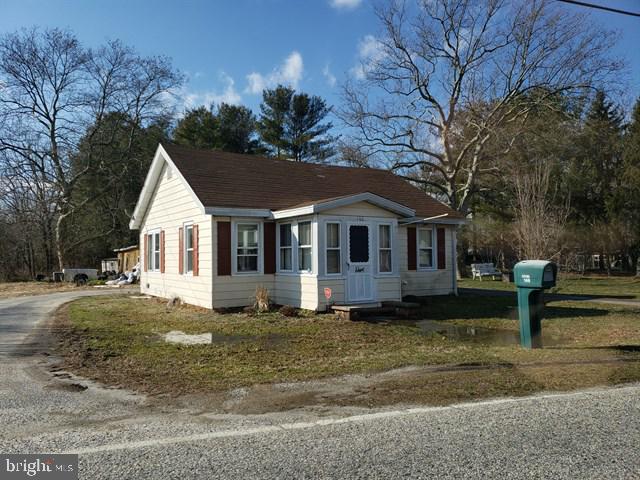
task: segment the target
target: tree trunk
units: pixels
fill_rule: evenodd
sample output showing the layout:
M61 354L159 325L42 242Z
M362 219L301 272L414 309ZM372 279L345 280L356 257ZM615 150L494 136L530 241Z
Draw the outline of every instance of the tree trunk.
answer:
M56 253L58 261L58 265L59 271L62 271L64 267L64 251L62 237L62 232L63 222L67 215L65 214L60 214L56 222L55 235L55 245Z

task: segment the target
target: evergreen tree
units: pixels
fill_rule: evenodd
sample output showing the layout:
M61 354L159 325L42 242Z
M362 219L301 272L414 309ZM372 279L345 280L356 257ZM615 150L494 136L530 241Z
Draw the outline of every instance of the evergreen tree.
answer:
M255 117L251 110L246 107L226 104L222 103L218 108L216 117L217 119L217 148L226 151L240 153L254 153L258 148L258 142L254 137L256 126Z
M218 147L218 121L212 110L204 106L188 110L183 117L178 123L174 131L173 136L174 141L179 144L195 148L212 149Z
M640 141L640 99L638 99L633 110L630 123L627 128L624 136L622 156L622 165L619 171L617 187L612 193L608 205L609 215L615 220L623 234L626 254L631 260L631 267L635 267L636 272L640 277Z
M323 160L335 154L334 142L335 138L326 134L333 126L331 122L321 123L331 110L324 100L317 96L310 96L305 93L301 93L293 96L290 109L288 113L286 126L288 146L292 157L297 161L307 161L312 159Z
M607 100L604 92L598 91L587 113L583 127L577 143L577 152L569 172L572 209L575 221L594 225L593 224L608 220L608 212L607 205L621 178L619 174L622 166L622 148L623 116L619 109L611 102Z
M311 96L305 93L295 93L294 89L281 85L273 89L263 91L263 102L261 106L261 116L257 127L262 140L268 147L270 152L278 158L287 157L297 161L324 160L335 154L335 144L336 138L328 134L333 126L331 122L322 123L331 110L323 99L317 96Z
M294 93L292 88L280 85L273 89L268 89L263 91L263 101L260 107L261 112L260 119L257 126L261 139L268 147L270 153L278 158L287 154L288 144L286 140L286 129L287 115L291 107L291 103Z
M221 103L217 108L201 106L187 111L184 117L178 122L173 137L176 143L196 148L220 150L239 153L252 153L259 149L255 137L255 118L251 110L246 107Z

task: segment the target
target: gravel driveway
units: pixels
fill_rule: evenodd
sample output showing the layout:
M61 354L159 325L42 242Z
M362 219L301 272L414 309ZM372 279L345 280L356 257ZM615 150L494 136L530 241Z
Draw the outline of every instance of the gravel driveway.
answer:
M194 478L415 478L640 478L640 386L478 403L439 408L399 408L394 410L316 409L264 415L224 415L167 406L156 400L113 389L104 389L59 373L57 378L46 372L47 358L19 345L52 309L86 292L77 292L0 301L0 451L10 453L80 452L81 478L189 479Z

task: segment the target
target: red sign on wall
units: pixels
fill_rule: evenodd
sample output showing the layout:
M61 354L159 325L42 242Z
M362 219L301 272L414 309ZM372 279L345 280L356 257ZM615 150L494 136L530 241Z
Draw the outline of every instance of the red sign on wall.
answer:
M330 299L332 295L332 291L331 288L324 288L324 294L326 299L328 300Z

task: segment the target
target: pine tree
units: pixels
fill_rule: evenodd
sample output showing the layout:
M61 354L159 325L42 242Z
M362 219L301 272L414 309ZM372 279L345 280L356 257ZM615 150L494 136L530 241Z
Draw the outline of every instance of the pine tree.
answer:
M221 103L216 109L213 105L209 108L203 106L187 111L184 117L178 122L173 137L176 143L196 148L220 150L239 153L252 153L258 149L255 133L255 115L246 107Z
M290 111L288 112L286 128L291 156L297 161L306 161L312 159L323 160L335 154L335 138L327 134L333 126L331 122L321 123L331 110L324 100L317 96L310 96L305 93L293 95Z
M280 158L287 153L288 146L285 135L287 114L290 108L294 90L289 87L280 85L273 89L268 89L263 91L263 103L260 105L261 113L257 128L262 140L268 147L272 155Z
M619 109L611 102L607 100L604 92L598 91L587 113L582 131L578 139L577 152L569 173L571 180L571 202L575 220L592 225L598 223L608 221L608 204L619 183L622 164L622 148L623 116Z
M179 144L195 148L210 149L217 148L218 144L218 122L213 110L204 106L188 110L183 117L178 123L174 131L173 136L174 141Z
M271 153L279 158L286 157L297 161L324 160L335 154L335 138L328 133L333 127L331 122L322 123L331 110L323 99L317 96L311 96L305 93L295 93L294 89L281 85L272 90L264 90L263 95L262 112L258 126L262 141L267 145Z

